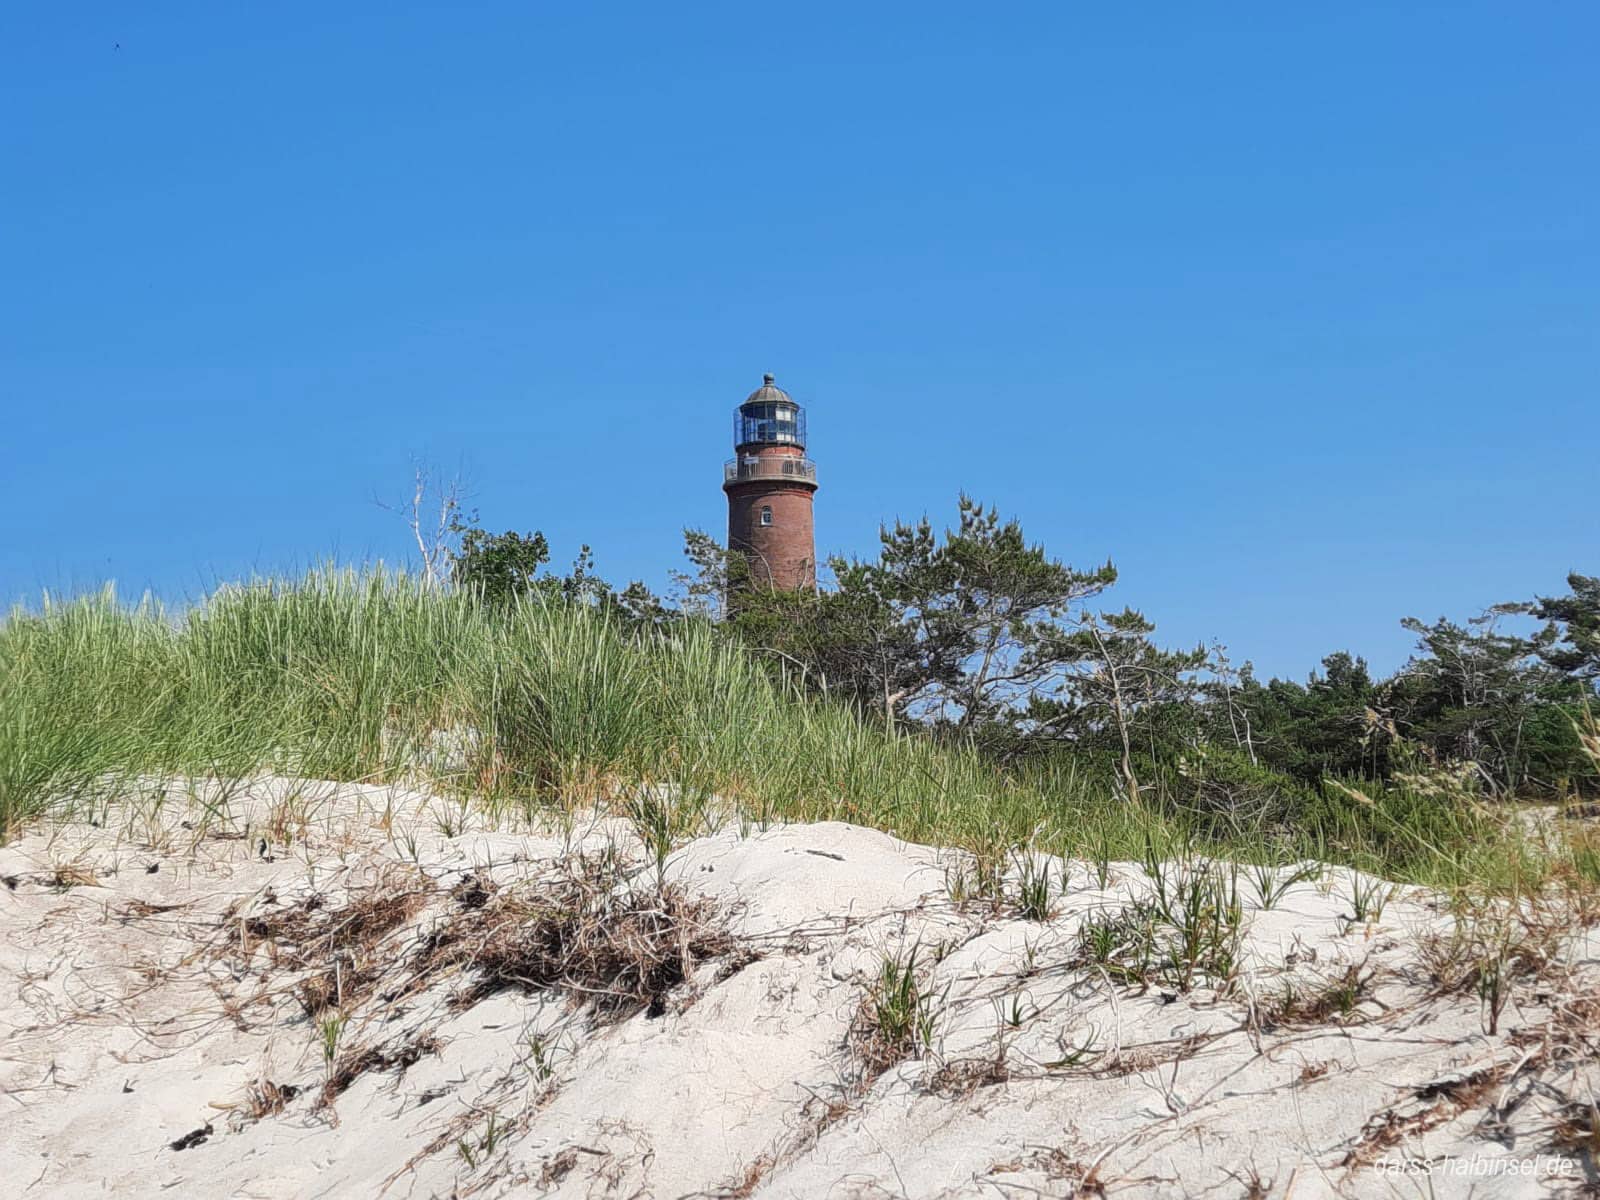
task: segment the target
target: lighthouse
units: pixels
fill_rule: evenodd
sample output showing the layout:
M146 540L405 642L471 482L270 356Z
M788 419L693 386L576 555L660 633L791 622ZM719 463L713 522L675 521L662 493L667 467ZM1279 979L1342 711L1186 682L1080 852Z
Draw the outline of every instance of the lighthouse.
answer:
M806 456L806 422L804 410L767 373L762 384L734 412L734 457L725 463L723 487L729 503L728 550L743 555L750 565L750 585L785 590L808 590L816 588L816 564L813 523L813 498L817 488L815 464Z

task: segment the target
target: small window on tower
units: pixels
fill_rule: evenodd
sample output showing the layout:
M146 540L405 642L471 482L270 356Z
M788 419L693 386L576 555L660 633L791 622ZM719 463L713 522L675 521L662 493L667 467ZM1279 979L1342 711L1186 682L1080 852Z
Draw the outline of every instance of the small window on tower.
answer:
M772 511L771 506L762 506L760 513L760 524L763 526L771 526L773 522Z

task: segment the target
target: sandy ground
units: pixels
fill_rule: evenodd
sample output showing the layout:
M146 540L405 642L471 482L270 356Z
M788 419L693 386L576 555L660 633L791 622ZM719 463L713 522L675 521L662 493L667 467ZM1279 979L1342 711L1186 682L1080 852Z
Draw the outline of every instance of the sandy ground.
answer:
M579 854L629 854L640 879L656 879L625 822L610 818L547 831L486 830L442 800L386 789L265 778L227 795L152 791L88 820L40 827L0 851L0 1192L6 1196L417 1197L528 1195L647 1197L1516 1196L1598 1193L1592 1099L1600 1074L1600 976L1592 933L1569 917L1514 966L1497 1022L1477 987L1440 985L1438 961L1454 921L1437 897L1396 889L1379 915L1354 920L1358 894L1389 890L1344 869L1310 869L1267 908L1252 877L1240 877L1244 931L1235 986L1128 979L1085 957L1083 928L1149 898L1154 883L1137 864L1053 863L1068 881L1047 921L1022 919L1014 904L951 899L962 857L844 824L719 829L677 848L665 876L709 907L734 938L646 1008L609 1014L572 987L473 988L470 964L424 975L416 967L444 930L486 920L482 892L515 897ZM323 966L301 960L272 916L298 913L333 930L359 900L408 896L395 923L362 935L363 986L354 959L331 967L339 1001L312 1013L304 987ZM915 949L931 1042L902 1061L868 1066L862 1011L886 960Z

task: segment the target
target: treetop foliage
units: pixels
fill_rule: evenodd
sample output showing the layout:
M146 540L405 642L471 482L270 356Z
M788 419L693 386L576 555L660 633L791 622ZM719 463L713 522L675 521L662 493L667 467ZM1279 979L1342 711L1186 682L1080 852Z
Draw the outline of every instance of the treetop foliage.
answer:
M596 575L587 545L566 575L543 574L550 552L543 534L487 533L473 519L457 522L450 579L494 606L525 594L603 608L631 629L657 629L688 620L714 622L796 686L834 698L881 722L886 730L964 741L1007 763L1038 762L1062 756L1103 772L1129 802L1160 792L1203 806L1268 808L1330 779L1385 781L1415 767L1418 754L1437 764L1468 764L1476 785L1491 793L1558 794L1595 786L1592 765L1579 748L1573 725L1600 685L1600 578L1571 574L1569 595L1502 604L1466 621L1402 619L1418 640L1414 656L1388 679L1374 679L1364 658L1342 650L1328 655L1306 681L1257 680L1249 664L1235 670L1222 646L1163 647L1155 623L1139 610L1093 605L1119 578L1112 561L1080 571L1028 540L1019 522L962 494L953 525L939 529L927 518L883 526L876 557L830 559L831 586L804 593L774 590L751 577L746 561L698 530L684 533L689 570L674 575L676 595L669 603L636 581L618 593ZM1543 625L1524 635L1507 623L1530 619Z
M1547 623L1536 643L1536 650L1545 661L1558 670L1589 680L1600 679L1600 578L1573 573L1566 577L1571 595L1554 598L1540 598L1526 606L1526 612Z

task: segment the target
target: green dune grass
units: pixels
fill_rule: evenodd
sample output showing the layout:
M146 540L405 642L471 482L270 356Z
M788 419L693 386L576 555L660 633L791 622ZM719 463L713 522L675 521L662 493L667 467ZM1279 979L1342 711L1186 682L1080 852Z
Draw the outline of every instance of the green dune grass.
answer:
M1260 860L1313 857L1353 863L1397 879L1452 885L1542 878L1571 868L1573 852L1564 841L1476 807L1395 791L1361 797L1330 787L1299 819L1271 830L1237 828L1158 800L1135 807L1116 799L1095 773L1061 758L1045 767L1005 772L975 753L861 720L853 712L788 687L710 625L688 621L666 633L630 634L590 609L529 599L500 611L394 573L329 569L295 580L227 586L181 613L119 601L111 591L13 612L0 626L0 831L104 801L136 774L233 779L264 771L338 780L401 781L468 798L498 813L583 803L637 804L640 784L667 784L682 798L720 797L750 820L844 820L875 826L914 840L963 846L994 862L1020 844L1091 859L1136 858L1176 845Z

